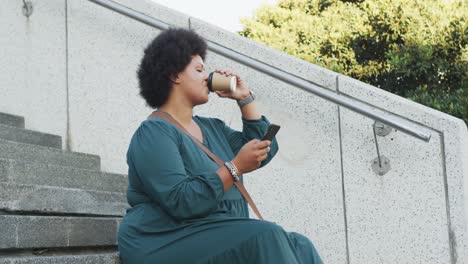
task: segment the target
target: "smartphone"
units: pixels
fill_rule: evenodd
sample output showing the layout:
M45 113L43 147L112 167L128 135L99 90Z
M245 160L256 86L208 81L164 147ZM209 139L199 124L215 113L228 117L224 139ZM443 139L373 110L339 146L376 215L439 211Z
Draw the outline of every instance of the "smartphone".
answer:
M265 135L263 136L262 141L265 140L267 140L272 141L272 140L275 136L279 130L280 128L280 126L279 125L271 124L268 129Z

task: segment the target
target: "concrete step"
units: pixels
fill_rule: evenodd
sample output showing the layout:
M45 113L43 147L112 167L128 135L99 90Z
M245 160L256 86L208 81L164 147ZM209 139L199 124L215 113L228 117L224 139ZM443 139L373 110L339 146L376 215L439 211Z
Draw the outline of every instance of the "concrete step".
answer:
M121 264L118 253L107 253L105 254L95 254L59 256L30 257L16 257L0 258L0 264Z
M6 125L20 128L24 128L25 126L25 122L24 117L22 117L14 115L4 113L0 113L0 124L2 124Z
M25 162L8 159L0 159L0 182L6 182L20 184L42 185L49 186L72 188L88 190L126 193L127 183L127 175L108 173L97 171L49 164Z
M0 158L17 160L27 162L35 162L49 164L53 164L72 167L81 168L92 170L100 170L100 157L96 155L87 154L75 152L69 152L59 149L40 146L4 140L0 139Z
M15 215L0 215L0 249L17 249L40 248L73 247L112 246L117 246L117 239L118 227L122 218L107 217L75 217L53 216L37 216Z
M37 145L55 148L62 149L62 140L60 136L29 130L24 129L0 124L0 139L19 142L24 143Z
M123 216L126 210L129 206L126 199L126 194L121 192L116 192L94 191L71 188L24 184L6 183L0 183L0 210L11 212L55 213L72 214L100 215L113 216Z

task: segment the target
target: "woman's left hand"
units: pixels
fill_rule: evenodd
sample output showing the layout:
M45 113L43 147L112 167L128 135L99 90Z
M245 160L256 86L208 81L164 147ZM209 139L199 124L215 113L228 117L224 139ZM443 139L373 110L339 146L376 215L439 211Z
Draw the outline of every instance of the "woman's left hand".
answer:
M237 80L237 87L235 91L233 92L216 91L217 95L223 98L228 98L233 99L237 101L241 100L249 96L250 94L250 90L246 83L239 75L234 72L228 70L222 69L216 69L215 72L223 74L226 76L235 76Z

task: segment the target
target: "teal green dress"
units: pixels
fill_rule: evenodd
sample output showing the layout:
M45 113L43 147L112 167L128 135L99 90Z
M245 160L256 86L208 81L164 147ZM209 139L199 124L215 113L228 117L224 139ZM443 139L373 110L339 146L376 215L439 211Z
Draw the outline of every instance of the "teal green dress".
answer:
M127 154L128 172L128 185L127 198L130 206L125 215L119 228L118 241L119 252L124 264L180 264L189 263L232 264L236 263L273 264L312 264L322 263L311 241L302 234L285 232L280 226L268 221L250 219L247 204L235 185L225 192L221 180L216 172L219 166L213 161L185 134L166 120L156 117L144 121L133 135ZM258 120L243 120L243 131L239 132L232 129L219 119L194 116L193 120L200 126L203 136L203 144L223 161L231 161L244 144L253 139L260 139L266 131L270 122L264 117ZM265 166L278 151L277 140L273 139L268 157L260 166Z

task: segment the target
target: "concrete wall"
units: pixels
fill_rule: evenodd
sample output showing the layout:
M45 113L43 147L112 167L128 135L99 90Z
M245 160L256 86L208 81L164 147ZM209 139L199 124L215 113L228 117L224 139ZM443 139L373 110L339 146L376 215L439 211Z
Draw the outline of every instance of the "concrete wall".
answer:
M373 159L376 155L374 151L365 154L360 150L365 143L372 140L368 122L346 110L341 111L341 119L343 150L343 169L345 176L346 204L352 206L352 211L348 208L348 232L350 240L350 255L353 256L353 246L359 251L356 242L360 241L385 241L386 247L380 247L374 255L358 254L355 261L378 261L381 256L400 262L417 255L422 263L465 263L467 254L466 233L466 215L468 203L464 188L468 173L466 167L468 159L466 139L468 135L466 125L462 120L452 117L347 77L339 76L340 92L399 115L432 130L430 143L422 143L397 131L379 141L382 153L391 159L392 171L383 177L378 177L369 173L368 168L358 166ZM452 259L444 257L449 251ZM388 248L396 255L389 255ZM363 229L362 223L369 223Z
M206 38L256 59L300 76L329 89L379 107L384 112L396 113L431 133L432 139L428 144L395 130L388 136L377 138L381 153L390 159L391 171L383 176L373 174L370 163L377 157L372 128L373 121L369 119L213 53L208 54L206 62L208 69L230 68L240 73L257 93L259 108L271 121L283 126L279 134L280 152L269 166L246 176L247 187L266 218L282 225L286 230L304 233L313 240L326 263L464 263L466 258L465 182L468 177L468 134L465 124L460 120L357 81L316 66L220 29L204 22L147 1L117 0L122 4L171 24L193 29ZM27 128L60 135L70 150L101 155L103 171L126 173L125 152L132 133L151 111L138 95L136 72L145 45L160 32L84 0L52 1L33 0L35 11L29 19L21 14L22 1L6 0L0 7L0 68L0 111L25 116ZM241 129L240 113L235 103L212 95L208 104L196 108L196 114L219 117L235 128Z
M39 1L34 1L34 13L30 18L26 18L22 12L23 1L11 0L3 0L0 5L0 112L5 112L27 117L25 127L64 136L66 132L67 122L66 61L66 26L65 22L66 8L65 1L61 0Z

